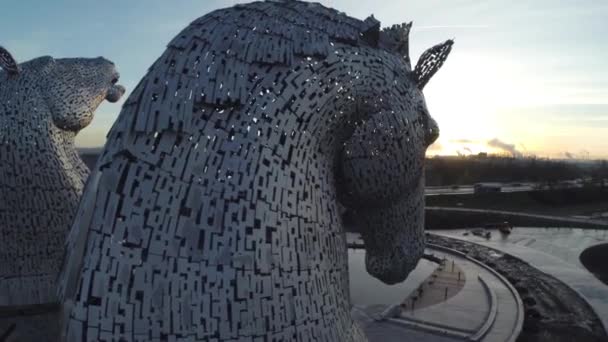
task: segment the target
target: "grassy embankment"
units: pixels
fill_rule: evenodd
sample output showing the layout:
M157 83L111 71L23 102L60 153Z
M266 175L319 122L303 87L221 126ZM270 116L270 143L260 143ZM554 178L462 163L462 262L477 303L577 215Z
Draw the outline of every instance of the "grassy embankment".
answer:
M470 195L450 195L426 196L426 207L438 207L494 210L541 215L547 215L559 217L588 216L594 213L603 212L608 212L608 188L593 188L565 189L507 193L493 193ZM555 220L521 217L517 215L500 215L487 213L479 213L427 211L427 227L433 229L460 228L464 227L481 226L486 223L493 222L508 221L515 225L524 226L559 226L582 227L599 227L595 224L583 225Z

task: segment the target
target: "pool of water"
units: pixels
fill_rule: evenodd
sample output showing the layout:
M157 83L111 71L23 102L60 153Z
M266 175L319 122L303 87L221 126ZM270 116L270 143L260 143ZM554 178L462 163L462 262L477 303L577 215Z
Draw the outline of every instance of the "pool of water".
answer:
M592 246L586 249L581 253L580 258L581 263L593 274L600 280L604 283L608 285L608 264L605 262L608 258L608 243Z
M358 306L381 305L389 305L401 303L414 290L419 286L419 284L431 275L438 265L425 259L420 260L416 268L410 274L404 282L393 285L386 285L379 280L368 274L365 268L365 250L361 249L349 249L349 269L351 300L352 304Z

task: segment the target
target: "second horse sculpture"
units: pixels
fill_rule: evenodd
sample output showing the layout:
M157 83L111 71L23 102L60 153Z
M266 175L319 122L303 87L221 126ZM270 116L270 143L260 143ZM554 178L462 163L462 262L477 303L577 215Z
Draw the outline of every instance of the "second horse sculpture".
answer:
M426 148L438 137L438 129L427 110L421 90L444 61L452 46L451 40L425 52L413 71L408 56L408 24L382 30L374 17L361 21L320 5L297 1L255 2L215 11L194 21L175 38L126 101L89 182L69 239L68 252L61 279L67 314L65 339L69 341L365 341L365 337L351 317L346 244L339 203L351 212L365 241L367 271L387 283L402 282L416 265L424 250L423 165Z
M118 74L113 63L103 58L73 58L55 59L48 56L40 57L18 65L7 51L0 47L0 113L0 309L52 303L56 303L56 282L64 252L65 239L75 214L89 171L79 156L74 145L75 135L92 121L94 110L105 100L117 102L124 92L124 87L115 84L118 79Z

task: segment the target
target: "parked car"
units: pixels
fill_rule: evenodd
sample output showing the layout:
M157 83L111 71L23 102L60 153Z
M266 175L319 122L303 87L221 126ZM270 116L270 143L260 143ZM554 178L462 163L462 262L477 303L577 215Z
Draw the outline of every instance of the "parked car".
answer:
M501 233L506 234L510 234L513 228L513 226L507 221L503 221L505 222L487 223L484 226L484 228L489 229L498 229Z

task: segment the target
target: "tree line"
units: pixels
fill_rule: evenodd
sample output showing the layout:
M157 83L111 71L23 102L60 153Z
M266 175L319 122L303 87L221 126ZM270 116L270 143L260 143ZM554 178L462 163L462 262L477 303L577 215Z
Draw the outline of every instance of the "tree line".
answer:
M503 183L532 182L543 184L550 187L556 186L564 181L579 180L580 184L604 187L608 185L608 164L607 160L595 161L570 161L546 159L534 157L516 158L501 156L495 156L479 157L475 156L459 157L436 156L438 157L428 158L426 162L426 186L435 186L465 185L481 182L499 182Z

